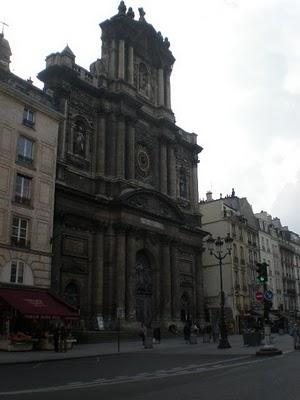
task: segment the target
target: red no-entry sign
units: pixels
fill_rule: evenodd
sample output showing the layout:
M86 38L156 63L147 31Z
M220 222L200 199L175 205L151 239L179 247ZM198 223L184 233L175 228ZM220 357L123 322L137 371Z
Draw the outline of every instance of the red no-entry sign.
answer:
M264 297L263 293L258 291L255 296L257 301L262 301Z

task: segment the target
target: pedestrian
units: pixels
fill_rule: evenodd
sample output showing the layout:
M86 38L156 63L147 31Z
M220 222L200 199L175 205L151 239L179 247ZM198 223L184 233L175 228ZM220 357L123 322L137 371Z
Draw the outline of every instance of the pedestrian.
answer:
M213 342L216 343L218 341L219 337L220 330L219 329L219 324L217 323L215 323L212 328L212 332Z
M145 345L145 344L147 329L144 323L141 323L141 326L139 332L139 336L140 336L142 340L142 344Z
M57 325L55 327L53 336L54 340L54 348L55 352L58 352L59 350L59 329Z
M183 329L185 343L189 343L190 342L191 330L191 323L190 325L189 321L186 321L186 322Z
M161 334L160 327L156 327L153 331L153 338L155 342L156 343L160 344L161 338Z
M60 347L60 351L62 352L66 352L67 350L67 332L64 326L61 327Z
M294 344L294 348L295 350L299 350L300 348L300 327L299 323L297 324L295 324L293 331Z

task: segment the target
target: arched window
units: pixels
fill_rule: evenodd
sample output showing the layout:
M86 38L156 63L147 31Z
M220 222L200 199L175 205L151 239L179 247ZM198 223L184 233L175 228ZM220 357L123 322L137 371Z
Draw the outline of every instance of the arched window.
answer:
M85 122L81 120L79 120L75 122L75 123L73 135L73 154L74 154L81 157L86 158L87 152L87 131Z
M79 308L80 304L80 297L79 288L77 284L73 282L71 282L65 287L64 296L67 302L68 303L72 306L78 308Z

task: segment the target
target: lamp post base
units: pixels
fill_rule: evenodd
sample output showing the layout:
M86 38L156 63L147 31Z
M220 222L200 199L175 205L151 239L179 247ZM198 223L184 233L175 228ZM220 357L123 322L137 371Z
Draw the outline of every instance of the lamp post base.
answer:
M231 348L231 346L227 338L221 338L219 342L218 349L222 349Z

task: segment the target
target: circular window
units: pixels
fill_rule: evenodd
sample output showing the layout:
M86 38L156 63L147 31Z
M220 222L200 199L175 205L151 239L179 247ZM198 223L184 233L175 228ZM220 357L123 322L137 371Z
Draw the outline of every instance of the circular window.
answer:
M147 150L144 146L140 146L137 151L137 164L139 171L143 176L147 176L149 174L150 170L150 158L148 154Z

